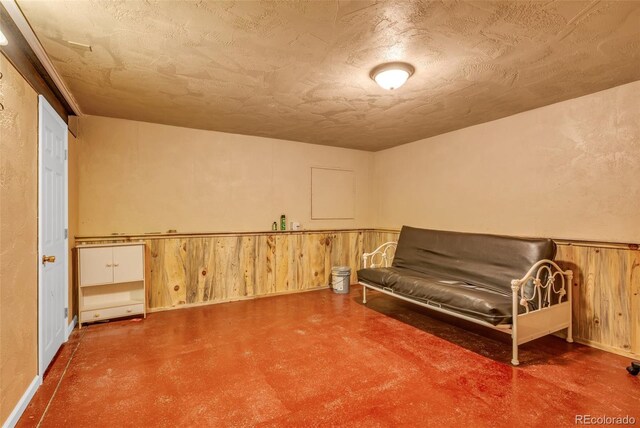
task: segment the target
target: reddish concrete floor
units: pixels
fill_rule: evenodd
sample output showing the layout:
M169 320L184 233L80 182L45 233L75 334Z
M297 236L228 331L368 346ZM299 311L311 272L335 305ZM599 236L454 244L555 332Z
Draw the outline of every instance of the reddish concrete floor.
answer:
M425 309L373 292L367 307L360 304L360 288L353 289L350 295L336 295L327 290L151 314L143 321L126 320L91 326L75 331L54 362L41 387L21 419L18 426L66 427L283 426L544 426L574 426L575 415L610 416L632 415L640 424L640 380L625 372L628 359L549 336L522 346L521 367L511 367L508 336L470 325L457 326Z

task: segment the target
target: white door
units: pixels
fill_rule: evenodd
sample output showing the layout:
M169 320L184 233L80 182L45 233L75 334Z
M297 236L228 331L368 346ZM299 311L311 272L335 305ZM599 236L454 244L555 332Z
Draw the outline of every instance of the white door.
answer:
M67 169L66 154L68 141L67 126L43 96L39 96L39 267L39 370L41 377L61 345L65 341L68 282L68 273L67 256L68 252L67 227Z

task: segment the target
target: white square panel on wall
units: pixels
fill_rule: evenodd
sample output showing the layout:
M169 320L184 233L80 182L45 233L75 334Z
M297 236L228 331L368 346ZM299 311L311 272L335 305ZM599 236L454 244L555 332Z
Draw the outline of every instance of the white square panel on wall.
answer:
M315 167L311 167L311 219L355 219L355 176L354 171L331 168Z

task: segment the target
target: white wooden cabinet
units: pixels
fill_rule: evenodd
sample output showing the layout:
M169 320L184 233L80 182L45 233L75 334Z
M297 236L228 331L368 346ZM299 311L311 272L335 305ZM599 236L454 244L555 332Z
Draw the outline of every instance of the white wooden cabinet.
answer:
M79 328L83 323L134 315L142 315L146 318L145 265L145 246L141 241L132 243L84 245L78 247L78 263L79 279L78 283L79 309Z

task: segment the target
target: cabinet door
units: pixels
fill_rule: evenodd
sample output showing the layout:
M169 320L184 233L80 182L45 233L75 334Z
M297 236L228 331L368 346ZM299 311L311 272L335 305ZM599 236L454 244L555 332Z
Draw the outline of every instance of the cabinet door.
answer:
M136 245L134 246L125 246L113 247L114 282L118 283L123 282L127 282L140 281L144 279L143 246L141 245Z
M105 248L92 248L80 249L79 255L80 263L80 286L113 283L113 265L112 248L107 247Z

